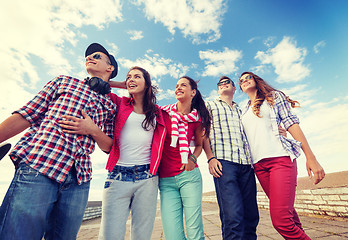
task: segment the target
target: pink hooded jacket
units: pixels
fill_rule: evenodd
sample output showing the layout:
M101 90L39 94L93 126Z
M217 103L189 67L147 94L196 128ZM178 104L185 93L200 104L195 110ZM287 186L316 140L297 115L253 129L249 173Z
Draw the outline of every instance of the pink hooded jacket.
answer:
M118 112L115 118L114 131L114 142L112 146L106 167L107 170L111 172L116 164L118 160L120 155L119 140L121 130L129 116L133 110L133 102L132 98L126 97L120 97L115 94L111 93L109 95L114 103L118 106ZM158 111L156 115L156 125L152 142L151 152L150 169L150 173L154 175L156 174L159 166L162 155L165 137L166 135L166 130L163 118L162 112L158 107Z

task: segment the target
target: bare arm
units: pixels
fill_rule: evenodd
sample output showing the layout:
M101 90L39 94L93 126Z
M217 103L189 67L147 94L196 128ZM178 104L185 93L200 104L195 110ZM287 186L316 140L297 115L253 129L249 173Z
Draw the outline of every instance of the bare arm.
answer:
M300 127L299 124L292 124L288 129L288 130L295 140L296 140L302 143L301 147L305 155L307 160L306 164L308 175L311 179L312 177L312 172L314 175L314 184L318 183L325 177L325 173L322 167L316 159L316 158L311 149L305 137L305 136Z
M32 125L21 115L17 113L15 113L9 117L0 124L0 143L18 134L26 129Z
M208 137L205 137L203 141L203 148L206 154L207 159L211 159L209 162L209 170L210 174L217 178L221 176L222 176L222 166L221 164L216 158L213 154L211 150L211 146Z
M196 157L196 159L198 158L202 151L203 143L203 130L202 126L199 126L195 131L195 146L194 150L192 154ZM192 160L188 159L188 163L182 165L181 169L185 169L187 171L192 171L196 166L196 162L195 164Z
M81 111L82 115L84 118L83 119L71 116L64 116L62 117L66 119L64 120L60 120L59 123L61 127L62 127L64 132L72 134L90 135L96 142L98 144L99 148L105 152L110 152L112 144L113 144L113 139L107 136L93 121L84 111Z
M117 81L109 81L110 86L113 88L117 88L126 89L126 81L119 82Z

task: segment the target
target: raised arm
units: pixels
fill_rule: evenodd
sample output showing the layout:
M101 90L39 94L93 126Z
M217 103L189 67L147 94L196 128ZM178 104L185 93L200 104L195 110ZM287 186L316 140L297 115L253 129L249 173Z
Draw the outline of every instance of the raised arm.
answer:
M113 88L117 88L126 89L126 81L119 82L117 81L109 81L110 86Z
M309 177L312 178L312 172L314 175L314 184L317 184L325 177L325 173L322 167L316 159L316 158L311 149L307 141L305 136L300 127L299 124L292 124L288 129L288 130L294 139L302 143L301 147L305 155L307 160L306 162L306 166L308 174Z
M15 113L9 117L0 124L0 143L18 134L26 129L32 125L21 115L17 113Z

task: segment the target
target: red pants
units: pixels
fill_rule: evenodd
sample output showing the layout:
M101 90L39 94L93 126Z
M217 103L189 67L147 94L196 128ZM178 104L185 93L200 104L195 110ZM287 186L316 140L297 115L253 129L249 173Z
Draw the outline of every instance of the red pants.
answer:
M290 157L277 157L273 158L262 159L254 165L254 170L262 187L269 199L270 213L273 226L285 239L310 239L304 232L297 213L294 208L294 204L297 181L297 169L296 160L291 161Z

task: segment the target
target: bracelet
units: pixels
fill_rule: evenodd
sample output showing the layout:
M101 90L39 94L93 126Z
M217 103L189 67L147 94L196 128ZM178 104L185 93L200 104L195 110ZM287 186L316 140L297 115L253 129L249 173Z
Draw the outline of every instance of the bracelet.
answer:
M217 157L214 156L210 158L207 162L208 163L213 159Z
M197 163L197 159L192 153L189 158L190 160L196 164Z

